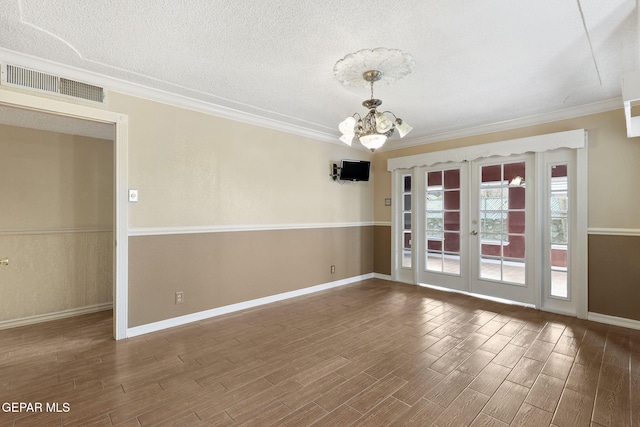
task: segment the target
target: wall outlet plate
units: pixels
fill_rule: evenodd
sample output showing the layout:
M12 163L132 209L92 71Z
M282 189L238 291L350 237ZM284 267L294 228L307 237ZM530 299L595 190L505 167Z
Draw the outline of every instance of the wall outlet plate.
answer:
M180 304L184 303L184 292L182 291L177 291L179 292L175 292L175 304Z

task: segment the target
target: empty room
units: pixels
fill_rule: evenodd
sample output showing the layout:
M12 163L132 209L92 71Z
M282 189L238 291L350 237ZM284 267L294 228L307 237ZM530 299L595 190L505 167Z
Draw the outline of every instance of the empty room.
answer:
M640 179L640 11L635 0L454 1L342 2L138 1L134 2L1 0L0 24L0 426L640 426L640 201L636 185Z

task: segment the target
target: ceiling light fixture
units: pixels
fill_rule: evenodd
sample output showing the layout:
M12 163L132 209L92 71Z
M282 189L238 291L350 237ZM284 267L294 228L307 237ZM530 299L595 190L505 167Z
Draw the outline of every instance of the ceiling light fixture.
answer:
M339 140L350 146L356 135L363 146L373 151L381 147L397 128L400 139L410 132L413 128L390 111L378 112L377 108L383 103L380 99L374 99L374 83L378 82L389 84L407 76L414 70L415 63L411 55L396 49L379 48L375 49L364 49L348 55L336 63L334 67L334 76L345 85L362 86L370 86L372 97L361 104L369 110L363 118L357 112L338 124L342 135ZM393 121L388 115L393 116Z

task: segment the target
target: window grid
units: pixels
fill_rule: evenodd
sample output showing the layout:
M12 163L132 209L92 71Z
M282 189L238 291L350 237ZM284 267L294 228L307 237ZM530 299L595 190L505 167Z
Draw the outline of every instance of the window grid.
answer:
M525 181L525 162L488 165L482 167L482 177L480 187L480 242L481 264L480 275L482 279L494 280L516 284L525 284L525 194L526 190Z
M402 245L402 268L412 268L412 238L411 231L412 227L411 218L411 199L412 177L410 174L402 175L402 214L403 222Z
M550 245L549 249L550 263L550 296L562 299L569 299L569 272L568 268L569 252L569 197L570 197L568 185L568 165L564 164L560 164L551 166L549 180L549 193L550 197L549 202L549 239Z
M426 243L425 266L426 270L456 275L460 275L460 169L450 169L426 172L426 179L427 183L425 203L425 221Z

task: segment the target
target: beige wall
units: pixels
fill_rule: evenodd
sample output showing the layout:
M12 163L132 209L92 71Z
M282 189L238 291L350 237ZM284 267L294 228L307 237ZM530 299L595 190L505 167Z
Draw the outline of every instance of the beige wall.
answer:
M386 275L391 275L391 237L392 235L390 226L376 225L374 228L374 272Z
M372 203L374 182L344 183L335 182L329 177L331 161L346 159L371 159L371 153L222 118L207 114L114 92L109 95L109 109L129 115L129 188L139 189L139 202L129 204L129 328L140 325L369 273L373 271ZM176 305L174 299L176 290L185 292L185 304ZM215 231L196 234L170 234L191 230L195 227ZM241 231L255 227L270 229L259 231ZM330 274L330 265L336 265L336 274Z
M376 222L391 222L391 207L384 207L384 199L391 196L391 175L386 170L386 159L447 149L583 128L588 131L588 212L581 213L588 216L588 228L595 229L631 230L637 234L640 229L640 199L638 195L637 184L640 180L640 138L626 138L624 111L620 109L608 112L521 128L390 151L376 153L374 160L375 182L374 205L374 218ZM604 240L600 237L589 236L589 309L599 313L640 320L640 305L636 304L630 309L626 295L636 295L640 286L640 278L635 267L638 261L634 251L629 251L629 240L625 239L625 245L607 244L608 257L618 262L602 262L598 251L594 251ZM376 238L374 259L391 258L390 245ZM595 301L607 294L606 306ZM635 245L640 244L640 237L630 236ZM621 280L608 279L616 277Z
M113 240L112 236L113 184L113 141L0 125L0 256L9 258L11 264L0 267L0 322L102 305L111 303L113 290Z
M113 193L113 142L105 140L10 126L0 125L0 195L3 202L0 208L0 230L53 229L112 227Z
M590 235L589 240L589 311L618 317L627 318L640 321L640 262L640 237L634 236L600 235Z
M51 232L49 233L0 235L0 249L4 255L9 257L11 263L0 270L0 327L3 321L9 322L41 315L51 315L68 310L89 309L98 309L113 302L113 232Z
M130 251L129 326L133 327L178 316L211 309L370 273L373 269L373 226L359 227L327 228L187 234L131 237L129 247ZM184 291L184 304L175 305L175 291ZM335 265L335 273L331 273L331 265Z
M129 187L139 189L139 202L130 206L129 226L133 228L160 227L217 226L348 223L370 222L374 219L371 209L374 181L339 184L329 178L329 161L345 159L369 159L372 154L342 145L331 144L168 105L111 92L109 108L129 115Z

